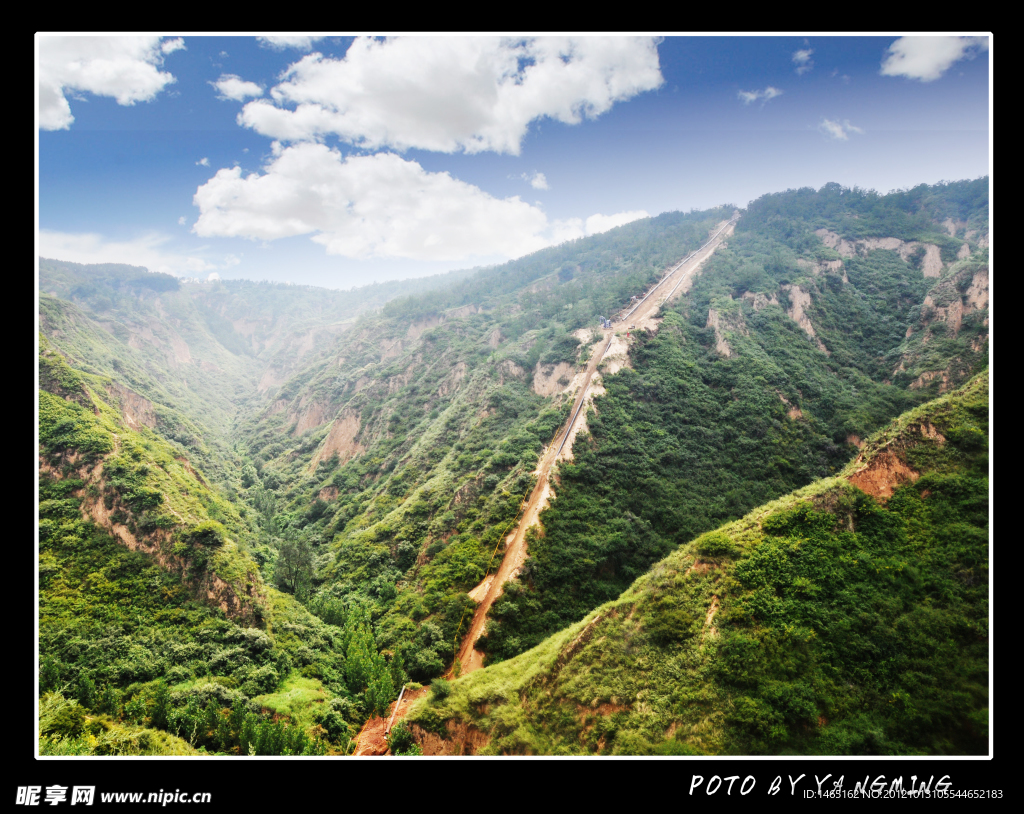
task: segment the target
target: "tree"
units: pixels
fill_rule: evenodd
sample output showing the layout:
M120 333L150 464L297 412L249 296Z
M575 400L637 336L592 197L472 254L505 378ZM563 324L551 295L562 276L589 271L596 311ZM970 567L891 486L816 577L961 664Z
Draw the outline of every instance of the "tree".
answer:
M154 703L150 716L150 725L155 728L160 729L168 729L168 714L170 707L170 692L165 682L161 680L157 685L153 698Z
M305 538L300 537L297 539L285 540L282 544L275 567L274 580L280 589L295 594L297 598L302 598L307 594L312 584L313 568L313 558L311 549Z

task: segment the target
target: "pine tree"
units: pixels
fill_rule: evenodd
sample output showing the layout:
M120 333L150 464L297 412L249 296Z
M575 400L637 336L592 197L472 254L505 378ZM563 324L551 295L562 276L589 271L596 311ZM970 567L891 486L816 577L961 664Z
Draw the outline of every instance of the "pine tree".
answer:
M389 668L383 656L375 653L372 663L370 685L367 691L367 700L374 714L387 715L390 703L395 697L394 685Z
M354 613L349 619L351 630L349 634L349 641L346 653L346 684L351 692L358 693L366 689L370 682L372 674L372 656L376 654L376 648L374 639L364 618L358 618Z
M235 743L240 743L240 741L247 715L244 701L239 696L233 703L230 715L230 721L231 729L234 734L234 739ZM247 746L241 751L244 755L247 751Z
M99 702L100 710L107 713L116 719L120 717L121 711L121 692L115 687L109 683L104 686Z
M233 745L233 741L229 717L221 715L219 717L218 726L216 734L217 738L217 743L221 751L227 751Z
M95 683L86 674L82 674L79 679L78 686L78 699L82 706L88 709L93 708L96 698L96 690Z
M165 681L160 681L157 686L154 696L154 704L150 716L150 724L153 728L162 729L168 729L168 715L170 707L170 693Z
M240 730L239 737L239 745L240 753L244 755L249 755L252 747L254 748L258 733L258 719L256 715L252 713L248 713L244 717Z

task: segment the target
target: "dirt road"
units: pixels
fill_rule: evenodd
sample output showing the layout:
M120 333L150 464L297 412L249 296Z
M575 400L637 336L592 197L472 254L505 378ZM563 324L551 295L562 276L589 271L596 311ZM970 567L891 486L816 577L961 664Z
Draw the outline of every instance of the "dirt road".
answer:
M429 692L429 688L425 687L414 691L408 691L402 696L400 706L396 713L394 702L389 709L388 716L371 718L366 722L356 738L356 748L352 755L356 756L376 756L385 755L388 750L385 731L389 718L393 713L395 725L403 719L414 702Z
M717 225L709 242L690 257L673 267L634 307L625 309L623 321L611 329L602 329L602 338L587 366L574 402L569 421L542 455L536 470L537 483L528 500L517 527L507 536L504 556L497 572L489 576L468 595L479 603L458 655L460 674L464 675L483 667L483 654L474 647L485 629L488 613L493 603L502 593L504 584L519 572L527 556L526 531L538 522L539 513L547 506L550 493L550 472L557 459L565 458L572 446L565 441L572 438L574 429L584 420L582 405L587 400L594 376L615 334L622 333L634 324L639 329L656 327L656 316L662 305L688 289L696 272L726 237L734 232L735 218Z

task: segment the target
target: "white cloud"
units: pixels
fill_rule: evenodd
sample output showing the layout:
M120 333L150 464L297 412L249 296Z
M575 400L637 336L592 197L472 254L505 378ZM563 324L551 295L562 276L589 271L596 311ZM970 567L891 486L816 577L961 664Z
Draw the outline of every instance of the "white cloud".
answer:
M972 59L981 51L988 50L988 37L924 36L920 37L902 37L891 44L882 63L880 74L890 76L901 76L926 82L936 80L955 63L963 59Z
M210 163L208 157L202 157L199 161L195 162L197 166L204 166L209 167Z
M177 38L164 40L161 45L161 49L164 54L168 54L178 50L187 50L184 44L183 38L179 37Z
M217 89L219 98L225 100L244 101L248 98L262 96L264 91L262 87L256 83L244 80L233 74L224 74L215 82L209 83Z
M289 36L259 36L257 39L261 45L277 50L284 50L290 48L294 48L303 51L307 51L311 50L313 43L324 38L319 36L301 36L295 35Z
M515 257L543 247L547 219L543 212L516 197L500 200L445 173L428 173L419 164L389 153L345 157L321 144L306 143L284 148L274 144L275 156L262 173L243 176L240 168L223 169L197 190L194 200L201 213L192 230L202 236L233 236L266 240L308 233L330 253L352 257L399 257L446 260L498 253Z
M643 210L622 212L612 215L595 214L587 218L585 230L587 235L597 234L639 219L650 217L649 213Z
M48 230L39 230L39 256L86 264L99 263L121 263L148 268L150 271L168 273L178 276L190 276L197 272L201 272L234 264L227 257L222 265L202 256L176 252L166 247L171 239L168 235L153 233L128 241L111 241L96 233L67 233Z
M841 122L835 120L823 119L819 126L820 130L827 135L837 140L848 140L850 133L863 134L865 131L861 128L851 124L848 119Z
M40 128L47 130L68 129L74 119L65 93L86 92L115 98L120 105L131 105L140 101L150 101L167 85L176 81L172 74L158 70L166 54L185 47L181 38L163 40L159 37L139 36L80 37L76 36L39 36L38 41L39 120Z
M584 221L580 218L571 218L563 220L557 220L551 225L550 230L551 239L549 244L556 245L566 241L580 238L586 236Z
M185 265L189 271L196 272L201 272L206 271L212 268L217 268L216 265L202 258L190 256L185 258Z
M584 237L605 232L611 229L650 216L645 210L638 210L618 213L611 215L595 214L584 220L580 218L573 218L555 221L550 228L551 244L557 244L565 241Z
M220 275L216 272L212 272L207 276L207 281L211 281L209 282L220 280Z
M331 59L314 52L293 64L270 94L273 100L250 101L238 116L239 123L272 138L290 141L312 140L331 134L366 148L424 149L444 152L489 150L517 154L531 122L546 116L571 125L602 114L615 103L663 84L654 38L597 37L503 38L455 37L409 37L384 40L356 38L343 59Z
M537 172L532 175L525 173L521 175L521 179L528 181L534 189L538 189L547 190L549 187L546 177L542 172Z
M764 90L746 91L739 91L738 96L746 105L759 99L765 102L783 94L782 90L768 85Z
M813 49L802 49L792 53L792 60L798 67L794 70L798 75L802 75L813 68L814 64L810 57L814 53Z
M181 226L187 225L187 220L185 216L180 216L178 220L178 225L183 225Z
M497 256L518 257L554 243L604 230L647 215L646 211L592 216L585 224L579 219L550 223L542 210L517 197L499 199L444 172L429 173L418 164L391 153L346 157L322 144L304 143L287 147L274 143L274 156L261 172L243 176L240 167L222 169L196 192L194 202L201 212L192 230L202 237L242 237L262 241L307 234L330 254L358 258L408 258L422 260L463 260L470 257Z

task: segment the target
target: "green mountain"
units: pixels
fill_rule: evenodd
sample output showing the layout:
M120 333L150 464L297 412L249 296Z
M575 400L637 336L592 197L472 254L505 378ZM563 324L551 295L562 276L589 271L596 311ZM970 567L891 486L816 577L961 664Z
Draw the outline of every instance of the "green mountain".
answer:
M182 281L133 267L40 261L40 650L43 703L73 724L44 731L43 749L130 754L195 749L235 754L346 753L366 717L385 711L403 682L431 682L448 673L478 603L468 594L498 568L505 539L535 485L538 457L564 427L585 365L606 347L596 318L613 316L708 239L734 212L733 206L700 212L666 213L493 267L345 292L260 283ZM557 466L550 503L528 534L528 557L489 612L486 633L477 643L491 667L453 683L452 699L495 669L503 674L636 586L645 574L771 501L839 474L871 435L896 417L952 390L986 369L988 354L987 178L882 195L830 185L764 196L741 212L733 233L650 321L618 325L570 458ZM800 711L837 715L804 661L783 675L767 655L747 695L769 723L740 730L720 722L704 742L681 736L680 748L715 751L817 749L792 734L806 719L765 710L764 682L804 681ZM973 750L977 740L965 724L933 736L836 740L833 751ZM567 749L558 727L529 723L530 739L494 746L498 751ZM599 747L622 751L662 748L664 738L631 726ZM714 709L735 705L734 687L726 681ZM922 701L934 718L949 698ZM665 618L693 614L689 599ZM742 550L722 558L723 574Z
M462 678L421 702L406 719L427 754L757 754L902 755L987 754L988 745L988 377L983 372L962 388L905 413L869 439L858 455L837 477L821 479L679 547L617 597L520 656Z

